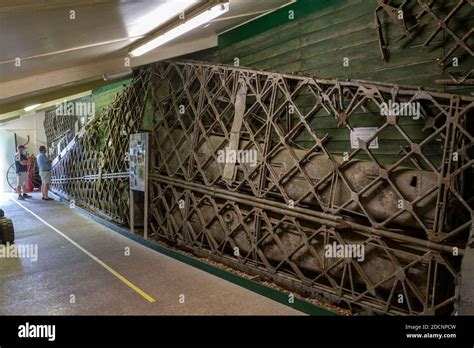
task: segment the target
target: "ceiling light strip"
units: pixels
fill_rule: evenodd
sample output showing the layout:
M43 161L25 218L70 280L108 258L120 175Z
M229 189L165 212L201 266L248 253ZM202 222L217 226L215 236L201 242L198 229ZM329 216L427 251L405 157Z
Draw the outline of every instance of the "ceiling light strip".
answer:
M165 28L164 30L159 32L154 38L139 45L138 47L131 49L130 54L133 57L140 56L174 39L200 26L205 24L214 19L229 11L229 2L215 1L213 3L209 4L202 10L193 16L191 11L191 17L186 19L179 24L172 27Z

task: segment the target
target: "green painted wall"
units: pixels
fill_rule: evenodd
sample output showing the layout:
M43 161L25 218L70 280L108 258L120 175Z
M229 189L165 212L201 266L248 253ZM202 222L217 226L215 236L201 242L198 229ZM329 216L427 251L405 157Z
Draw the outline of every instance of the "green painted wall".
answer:
M321 10L343 2L345 0L300 0L292 4L277 10L233 30L227 32L219 36L219 47L221 48L230 46L237 42L254 37L271 29L288 23L290 19L301 19L316 11L321 11Z
M240 59L240 65L260 69L284 73L301 74L325 78L373 80L408 85L423 86L463 94L469 94L474 91L473 87L445 87L436 83L436 80L449 78L448 72L463 72L474 69L474 58L461 49L457 51L459 67L449 67L445 72L437 66L437 60L455 43L441 31L426 50L421 50L421 45L435 28L435 22L425 16L419 29L413 37L396 42L402 33L399 27L387 22L388 16L382 11L379 15L383 22L385 36L391 46L389 63L384 62L381 57L374 20L374 11L377 6L377 0L335 0L329 1L301 0L296 3L224 34L219 37L219 47L200 52L186 57L193 59L226 64L233 64L236 57ZM456 33L463 35L474 25L474 11L467 3L453 18L449 23ZM459 0L435 0L434 9L440 14L447 14ZM414 22L413 14L418 8L415 1L410 1L405 13L407 22ZM345 57L349 58L349 67L343 67L342 62ZM294 10L295 20L289 19L289 10ZM472 48L474 41L474 35L468 41Z

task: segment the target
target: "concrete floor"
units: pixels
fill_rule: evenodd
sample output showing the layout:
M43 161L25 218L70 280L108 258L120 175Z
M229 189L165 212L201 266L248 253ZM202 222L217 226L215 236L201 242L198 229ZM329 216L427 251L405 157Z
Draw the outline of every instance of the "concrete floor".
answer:
M14 223L17 245L38 245L38 261L25 258L0 258L0 315L298 315L302 313L231 283L154 251L123 236L82 215L76 211L55 201L43 202L39 194L34 194L32 199L20 203L42 218L49 226L11 200L12 195L4 194L0 200L0 206ZM130 251L130 256L124 255L127 247ZM75 303L71 303L71 298L75 298Z

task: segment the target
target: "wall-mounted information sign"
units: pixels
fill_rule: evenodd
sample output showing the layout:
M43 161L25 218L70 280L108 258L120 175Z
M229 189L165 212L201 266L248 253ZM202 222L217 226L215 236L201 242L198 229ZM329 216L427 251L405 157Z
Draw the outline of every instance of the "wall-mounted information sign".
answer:
M140 133L138 134L130 134L130 150L129 154L130 176L130 189L137 191L145 192L147 187L148 161L148 133Z

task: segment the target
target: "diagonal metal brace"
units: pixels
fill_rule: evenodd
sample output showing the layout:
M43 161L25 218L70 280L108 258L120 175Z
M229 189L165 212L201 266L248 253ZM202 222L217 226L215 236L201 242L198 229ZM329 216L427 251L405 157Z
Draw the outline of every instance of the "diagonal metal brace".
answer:
M398 8L388 5L385 0L378 0L378 6L374 12L375 27L377 31L377 34L382 57L385 62L388 62L389 58L389 46L384 37L383 31L382 24L378 15L379 10L383 10L389 17L391 22L399 27L403 32L403 34L399 40L408 36L412 33L408 28L403 16L398 16L403 9L407 2L407 0L403 1L403 2Z

